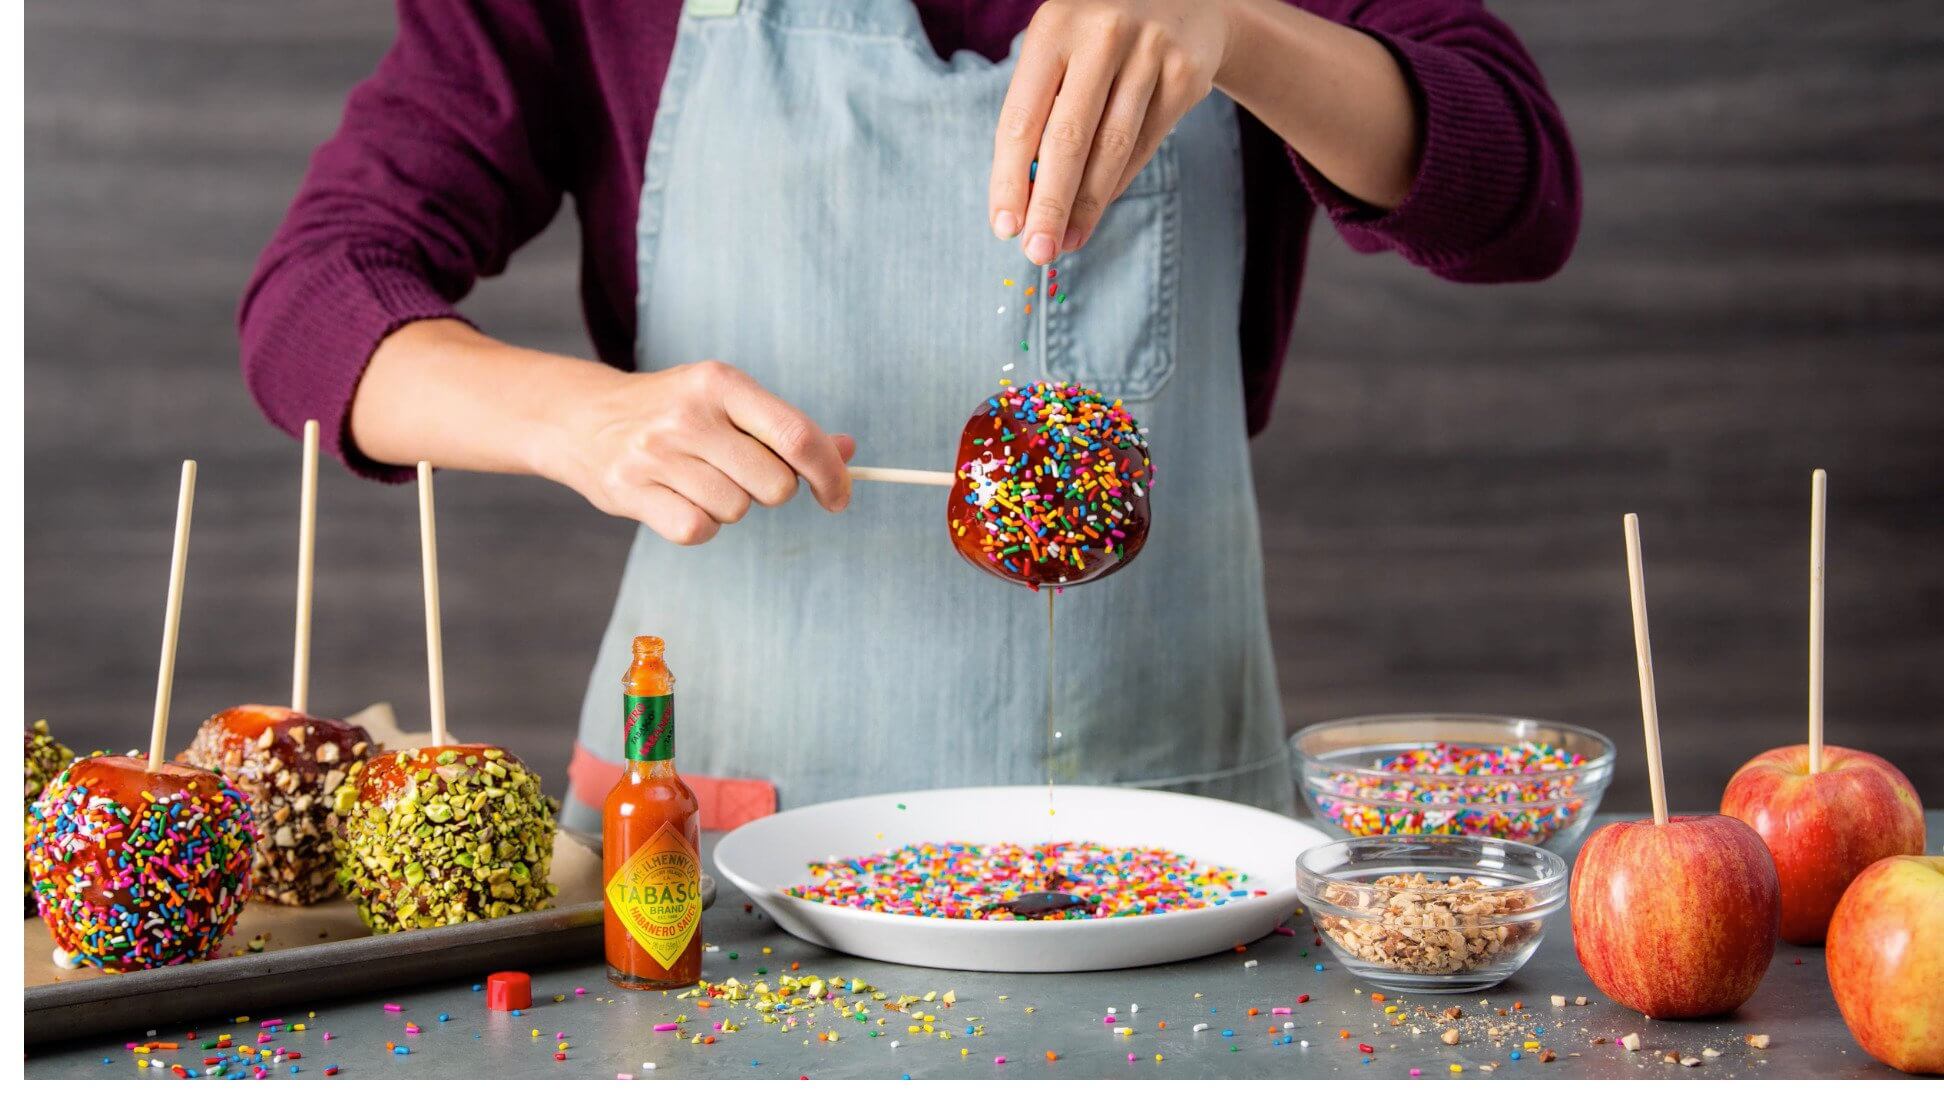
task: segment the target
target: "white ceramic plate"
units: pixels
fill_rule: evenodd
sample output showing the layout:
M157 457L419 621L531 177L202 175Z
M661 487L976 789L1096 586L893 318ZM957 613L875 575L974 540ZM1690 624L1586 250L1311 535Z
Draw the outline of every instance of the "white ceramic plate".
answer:
M749 823L722 838L713 854L718 869L788 932L818 945L877 960L940 968L1004 972L1060 972L1117 969L1201 957L1257 939L1291 916L1298 904L1294 882L1294 857L1328 836L1291 819L1235 803L1164 792L1100 787L1060 787L1053 793L1052 815L1045 786L1020 786L924 791L857 798L789 810ZM1081 839L1118 847L1155 847L1183 852L1202 864L1235 868L1251 878L1246 888L1267 893L1202 909L1156 915L1083 920L987 921L898 916L828 905L787 896L782 889L808 880L808 862L878 852L921 841L1034 842Z

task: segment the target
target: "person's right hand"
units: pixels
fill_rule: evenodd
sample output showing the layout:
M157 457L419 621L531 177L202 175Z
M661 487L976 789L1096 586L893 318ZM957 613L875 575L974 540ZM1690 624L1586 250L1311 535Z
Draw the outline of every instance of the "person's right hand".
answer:
M846 463L856 450L851 436L831 434L737 368L718 361L704 361L650 373L615 373L563 400L558 425L562 432L536 466L544 475L570 487L608 514L638 520L672 543L691 546L711 539L723 524L739 522L755 504L776 508L795 495L799 476L808 482L819 504L833 513L847 507L851 489Z

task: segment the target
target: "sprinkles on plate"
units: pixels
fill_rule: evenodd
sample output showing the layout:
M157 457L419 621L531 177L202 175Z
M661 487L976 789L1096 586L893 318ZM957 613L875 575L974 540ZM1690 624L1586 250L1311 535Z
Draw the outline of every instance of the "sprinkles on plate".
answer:
M1200 909L1263 892L1246 888L1250 879L1235 870L1200 864L1183 853L1147 848L1115 848L1084 841L1035 844L920 843L885 852L808 864L812 882L787 888L787 895L830 905L891 914L940 918L1013 920L1023 917L992 907L1030 893L1067 892L1084 900L1084 906L1034 918L1080 919L1143 915Z
M1318 813L1355 835L1410 834L1485 836L1540 844L1578 819L1587 801L1579 792L1580 774L1561 773L1584 765L1586 757L1549 743L1529 741L1499 748L1439 743L1386 756L1365 770L1346 769L1311 777L1308 783Z

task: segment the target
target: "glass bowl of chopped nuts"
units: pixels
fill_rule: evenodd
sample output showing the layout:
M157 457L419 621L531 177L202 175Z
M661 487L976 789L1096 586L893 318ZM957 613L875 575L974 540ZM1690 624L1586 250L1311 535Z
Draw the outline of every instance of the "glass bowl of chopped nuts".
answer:
M1321 937L1348 970L1371 983L1422 993L1467 992L1494 986L1515 973L1537 950L1547 918L1565 903L1570 868L1560 856L1540 846L1498 839L1443 836L1371 836L1333 841L1306 850L1297 857L1297 891Z
M1487 836L1564 849L1582 837L1611 779L1615 759L1613 742L1595 731L1567 724L1512 716L1431 713L1370 716L1329 721L1303 728L1290 739L1297 787L1315 818L1332 834Z

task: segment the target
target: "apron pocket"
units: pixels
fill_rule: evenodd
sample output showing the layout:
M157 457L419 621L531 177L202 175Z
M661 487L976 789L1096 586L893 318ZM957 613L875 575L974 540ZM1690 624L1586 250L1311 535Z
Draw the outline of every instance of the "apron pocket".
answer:
M1176 185L1176 143L1170 135L1119 199L1109 206L1092 239L1078 251L1059 258L1055 282L1069 299L1051 309L1046 320L1047 365L1052 375L1090 385L1108 397L1136 401L1155 399L1172 377L1176 364L1176 324L1178 297L1180 197Z

